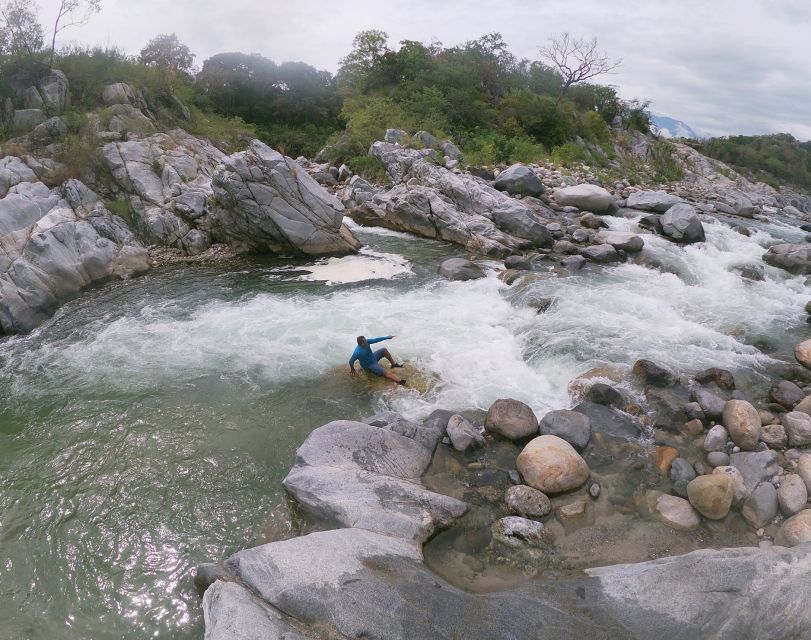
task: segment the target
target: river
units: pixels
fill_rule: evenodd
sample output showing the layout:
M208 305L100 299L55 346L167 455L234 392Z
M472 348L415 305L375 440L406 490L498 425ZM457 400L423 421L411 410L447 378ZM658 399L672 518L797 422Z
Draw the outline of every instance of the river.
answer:
M293 462L296 447L312 429L334 418L358 418L389 407L419 419L435 408L486 409L495 398L512 397L528 402L537 412L570 406L567 384L580 373L601 364L626 365L643 356L686 374L715 365L738 371L755 389L773 358L789 358L792 345L809 334L803 309L811 294L803 280L767 266L765 282L744 281L733 269L744 264L758 264L765 247L779 240L801 241L805 234L788 224L749 222L751 238L705 219L708 242L684 248L645 234L644 260L566 277L551 275L512 290L494 275L472 282L447 282L434 275L443 258L462 254L458 247L380 230L358 232L370 249L363 255L318 264L261 259L236 266L161 268L133 281L112 284L84 293L32 334L0 340L0 639L202 638L200 603L190 581L193 566L277 536L290 525L280 482ZM358 334L398 336L387 347L425 373L423 392L349 378L345 364ZM524 303L530 296L555 299L544 315ZM636 219L609 218L612 229L636 229Z

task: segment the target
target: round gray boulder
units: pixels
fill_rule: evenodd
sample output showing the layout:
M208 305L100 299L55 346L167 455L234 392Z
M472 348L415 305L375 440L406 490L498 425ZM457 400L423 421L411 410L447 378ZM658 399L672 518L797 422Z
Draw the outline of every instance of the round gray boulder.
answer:
M680 203L669 208L663 215L661 220L662 228L662 234L675 242L684 243L690 243L701 242L705 240L705 231L694 207L685 203Z
M500 173L496 179L494 185L497 190L506 192L512 195L523 195L536 197L544 193L545 189L544 185L532 170L525 166L520 164L514 164Z
M439 274L450 280L457 281L464 281L486 277L484 271L480 266L473 262L464 258L451 258L442 262L438 270Z

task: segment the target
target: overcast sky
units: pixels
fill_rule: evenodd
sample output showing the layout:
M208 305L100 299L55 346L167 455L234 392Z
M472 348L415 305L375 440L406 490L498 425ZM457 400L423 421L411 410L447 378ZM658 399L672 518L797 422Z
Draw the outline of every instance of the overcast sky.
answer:
M495 31L501 32L517 56L537 59L537 49L550 36L566 31L580 37L597 37L601 47L609 56L623 59L622 67L605 81L618 87L623 97L650 99L652 110L684 121L700 133L713 135L766 133L786 131L804 140L811 139L811 0L437 0L286 0L102 0L102 12L84 26L63 31L60 41L118 47L135 54L156 34L174 32L195 52L197 65L216 52L235 51L261 54L276 61L299 60L334 72L358 31L377 27L389 33L391 47L404 39L441 42L449 46ZM60 0L39 0L40 18L45 25L51 23Z

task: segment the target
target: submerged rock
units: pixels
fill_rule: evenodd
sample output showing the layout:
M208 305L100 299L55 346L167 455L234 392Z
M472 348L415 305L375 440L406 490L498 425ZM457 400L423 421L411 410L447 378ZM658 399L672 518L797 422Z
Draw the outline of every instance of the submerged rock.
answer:
M457 281L464 281L481 278L487 276L481 266L465 258L450 258L441 263L438 271L440 275L450 280Z
M481 433L476 429L463 417L459 415L453 415L448 422L447 427L447 433L455 450L460 452L464 452L473 447L478 446L484 446L485 440Z
M540 522L517 516L508 516L500 519L493 524L492 529L493 538L510 546L521 546L525 544L532 546L540 546L545 543L544 530L544 525Z
M666 525L679 530L689 530L698 527L700 523L700 517L687 500L666 494L659 497L656 502L656 510L660 520Z
M615 408L601 405L590 402L584 402L574 407L573 411L584 414L590 419L592 432L600 433L609 437L630 440L636 439L644 432L644 428L640 422L631 416Z
M521 484L522 485L512 486L507 489L505 493L505 503L512 513L529 518L540 518L551 512L551 500L542 492L529 486Z

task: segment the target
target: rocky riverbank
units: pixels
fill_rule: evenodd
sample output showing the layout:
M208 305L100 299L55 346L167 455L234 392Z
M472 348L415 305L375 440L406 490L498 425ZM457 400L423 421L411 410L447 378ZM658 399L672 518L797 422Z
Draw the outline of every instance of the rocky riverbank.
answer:
M420 424L388 411L360 422L338 421L317 428L301 446L284 484L308 520L302 536L241 551L219 564L199 566L196 581L203 595L207 638L403 638L502 637L697 638L805 637L811 621L805 603L811 570L811 528L808 524L811 451L795 425L811 421L804 393L789 395L790 384L776 384L769 407L776 411L779 398L782 417L740 398L729 372L711 369L686 382L648 361L639 361L632 374L647 398L645 407L632 405L622 390L590 378L585 401L571 410L550 411L539 420L529 407L513 399L494 402L480 425L475 418L438 410ZM560 527L599 531L608 505L611 511L634 513L634 526L669 531L671 540L701 529L709 538L725 530L742 542L761 539L757 547L698 551L638 563L585 569L561 560L557 550ZM523 575L496 592L474 592L437 575L423 559L438 532L455 528L471 517L489 534L486 552ZM620 471L606 467L608 458L629 461ZM628 478L633 487L622 489L618 477ZM665 544L653 555L669 555Z

